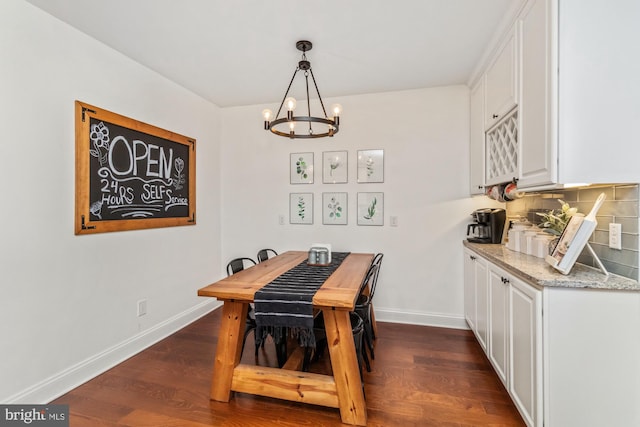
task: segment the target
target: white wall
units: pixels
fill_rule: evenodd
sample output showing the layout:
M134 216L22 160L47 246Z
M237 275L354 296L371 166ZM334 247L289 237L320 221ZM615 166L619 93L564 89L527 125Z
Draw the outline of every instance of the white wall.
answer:
M0 402L45 402L210 309L213 301L204 301L196 296L197 289L221 276L219 144L220 110L215 106L71 28L22 0L5 0L0 3L0 170L3 176L0 223ZM74 236L74 103L75 99L197 139L197 226ZM136 301L148 298L148 315L136 317Z
M223 256L227 259L237 256L253 256L262 247L272 247L278 251L307 250L313 242L330 242L335 250L362 252L383 252L385 256L375 300L377 319L391 321L464 327L463 312L462 242L472 210L491 203L484 197L473 199L468 198L468 126L469 94L466 85L356 96L324 100L327 106L339 101L343 106L340 131L333 139L309 140L292 140L273 135L261 128L261 110L266 107L274 109L274 105L231 108L222 110L222 212ZM384 191L384 227L356 226L356 192ZM360 149L384 149L384 183L356 184L356 152ZM321 197L323 192L348 192L348 225L322 225ZM348 184L322 184L322 151L348 150ZM289 225L289 192L314 192L314 225ZM315 163L314 185L289 184L289 155L296 152L313 152ZM398 227L389 227L389 216L398 216ZM285 215L285 225L278 225L278 215Z

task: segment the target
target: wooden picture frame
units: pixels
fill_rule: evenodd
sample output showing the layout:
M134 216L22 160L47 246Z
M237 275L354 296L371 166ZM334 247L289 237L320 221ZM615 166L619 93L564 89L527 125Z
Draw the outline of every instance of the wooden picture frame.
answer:
M177 134L76 100L75 105L76 168L75 183L75 235L195 224L195 198L196 194L195 179L195 139Z

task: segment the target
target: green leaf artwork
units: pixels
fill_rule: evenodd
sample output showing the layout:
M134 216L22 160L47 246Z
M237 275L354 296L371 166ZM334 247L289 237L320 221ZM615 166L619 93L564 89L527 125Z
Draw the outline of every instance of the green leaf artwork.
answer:
M304 198L302 196L298 198L297 208L298 206L298 215L303 221L305 217L305 215L306 210Z
M333 171L338 168L341 164L339 160L336 158L334 159L332 159L329 164L330 168L330 176L333 176Z
M341 217L342 213L342 207L341 207L339 202L334 198L336 197L332 197L328 206L330 210L329 214L329 218L332 218L337 219Z
M374 161L371 157L369 157L366 162L366 167L367 175L368 177L372 175L374 172L374 171L373 167L375 162Z
M308 178L307 165L303 157L299 157L299 158L296 162L296 172L299 176L302 181L302 179L306 179Z
M374 197L374 198L371 203L367 209L367 214L363 215L365 219L370 220L375 216L376 210L377 198Z

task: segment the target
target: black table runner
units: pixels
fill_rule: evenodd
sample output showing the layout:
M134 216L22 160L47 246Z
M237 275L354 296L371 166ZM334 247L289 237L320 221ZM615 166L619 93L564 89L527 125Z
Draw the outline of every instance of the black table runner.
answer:
M268 335L272 335L275 341L279 342L286 337L287 332L293 336L298 338L301 346L310 347L315 347L315 337L313 331L314 324L312 299L316 292L349 254L349 252L332 252L332 260L328 266L318 266L308 265L306 260L279 276L256 292L254 298L257 329L255 335L258 346Z

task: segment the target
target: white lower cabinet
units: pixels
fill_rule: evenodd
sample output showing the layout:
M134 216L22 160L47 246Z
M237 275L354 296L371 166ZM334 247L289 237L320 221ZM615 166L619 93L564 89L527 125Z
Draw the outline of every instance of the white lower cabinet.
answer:
M542 373L542 349L541 338L542 312L541 291L522 281L473 252L465 249L465 306L470 310L475 306L475 314L469 324L487 355L495 371L509 393L517 408L528 426L543 426Z
M542 425L543 416L542 411L542 333L542 309L541 298L542 292L513 277L509 277L509 338L509 392L526 423L531 426Z
M508 389L508 385L509 335L509 283L505 273L500 269L490 264L489 269L489 298L490 302L489 319L489 340L488 357L502 382Z
M482 348L486 351L487 347L488 319L488 299L487 276L487 264L484 259L476 255L472 251L465 250L464 256L465 298L465 317L467 322L477 338Z
M483 257L465 246L465 316L469 312L468 322L526 424L533 427L599 427L606 426L635 427L640 425L640 291L570 287L536 286L494 263L491 256ZM532 263L540 262L532 257Z
M542 360L541 331L542 320L541 291L527 284L489 262L488 266L489 276L489 347L488 356L498 376L504 384L526 423L530 426L542 425L542 372L539 366Z

